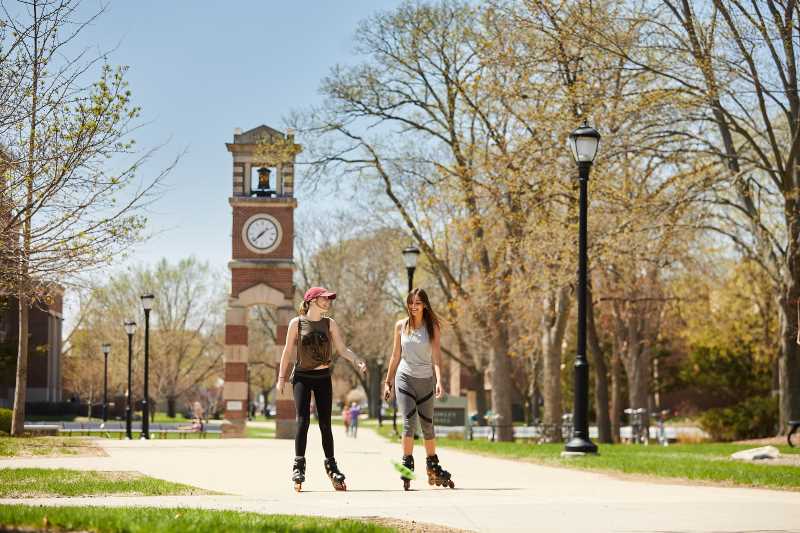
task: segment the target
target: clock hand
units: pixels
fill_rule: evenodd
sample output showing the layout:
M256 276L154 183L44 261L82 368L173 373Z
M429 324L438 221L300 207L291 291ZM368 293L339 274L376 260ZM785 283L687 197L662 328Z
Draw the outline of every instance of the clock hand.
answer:
M258 235L254 240L259 240L262 235L264 235L265 232L266 234L267 228L260 233Z

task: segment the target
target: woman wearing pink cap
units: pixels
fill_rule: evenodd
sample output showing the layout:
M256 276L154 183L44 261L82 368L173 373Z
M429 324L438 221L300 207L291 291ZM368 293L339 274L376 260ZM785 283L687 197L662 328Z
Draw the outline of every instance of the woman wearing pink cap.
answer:
M280 362L277 386L279 392L283 393L291 351L296 350L294 367L291 373L297 420L297 431L295 439L295 456L292 479L295 484L295 490L300 491L305 480L305 455L310 417L310 404L312 391L315 400L325 459L325 470L336 490L346 490L345 477L339 470L334 457L334 445L331 427L332 387L330 366L332 362L333 349L362 372L366 372L366 363L358 357L345 345L338 326L334 320L325 316L337 294L322 287L312 287L306 291L299 316L290 321L285 345Z

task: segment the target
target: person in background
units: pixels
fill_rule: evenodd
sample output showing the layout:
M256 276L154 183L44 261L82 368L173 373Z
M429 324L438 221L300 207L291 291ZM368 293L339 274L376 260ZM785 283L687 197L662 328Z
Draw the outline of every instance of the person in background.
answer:
M360 414L360 409L359 405L354 401L351 405L349 410L350 414L350 432L352 437L357 438L358 423Z
M345 403L342 410L342 417L347 437L350 435L350 410Z

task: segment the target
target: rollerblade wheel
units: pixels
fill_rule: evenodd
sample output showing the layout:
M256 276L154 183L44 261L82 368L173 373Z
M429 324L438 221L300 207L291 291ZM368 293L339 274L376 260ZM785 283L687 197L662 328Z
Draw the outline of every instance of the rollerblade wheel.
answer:
M456 488L455 487L454 483L451 479L449 482L448 480L448 484L447 486L452 489Z
M301 493L302 485L302 484L298 482L297 481L294 485L294 490L299 493L300 491Z
M434 480L433 478L429 477L428 480L429 485L433 486L435 481Z
M405 491L411 490L410 489L410 480L403 480L403 486Z

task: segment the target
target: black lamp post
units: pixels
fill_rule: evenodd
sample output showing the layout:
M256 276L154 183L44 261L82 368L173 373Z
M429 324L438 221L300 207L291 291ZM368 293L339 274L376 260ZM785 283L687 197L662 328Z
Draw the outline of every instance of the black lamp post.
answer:
M408 292L413 291L413 280L420 251L419 249L412 245L413 246L406 247L402 252L408 276Z
M144 395L142 413L142 431L141 438L150 439L149 423L150 419L149 414L149 316L155 296L150 294L140 296L145 315L144 359Z
M597 453L597 446L589 439L588 424L588 398L589 378L586 351L587 342L586 315L588 268L587 240L588 182L591 167L598 150L600 134L585 123L569 135L569 144L579 171L579 234L578 305L577 352L574 365L574 397L573 420L573 436L565 446L565 452Z
M104 376L103 399L103 416L102 414L103 423L107 422L108 418L108 414L107 413L108 409L107 388L108 381L107 379L108 357L111 347L109 343L103 343L101 346L101 350L104 355Z
M123 323L128 337L128 364L127 387L126 418L126 438L130 440L132 437L132 356L132 341L136 328L136 324L133 320L128 320Z

